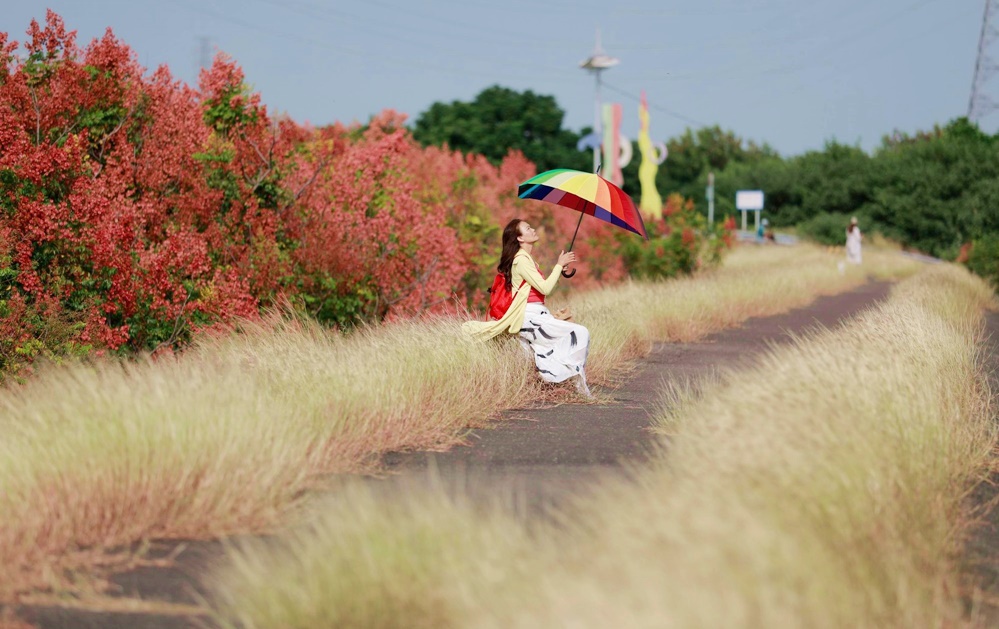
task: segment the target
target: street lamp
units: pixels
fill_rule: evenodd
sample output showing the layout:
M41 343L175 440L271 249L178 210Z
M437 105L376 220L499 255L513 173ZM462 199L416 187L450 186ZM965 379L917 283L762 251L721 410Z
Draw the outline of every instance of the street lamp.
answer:
M594 146L593 169L596 173L599 167L600 146L602 141L601 114L601 72L618 64L620 60L608 55L602 50L599 27L596 32L596 43L595 48L591 56L580 63L580 67L594 74L596 78L595 103Z

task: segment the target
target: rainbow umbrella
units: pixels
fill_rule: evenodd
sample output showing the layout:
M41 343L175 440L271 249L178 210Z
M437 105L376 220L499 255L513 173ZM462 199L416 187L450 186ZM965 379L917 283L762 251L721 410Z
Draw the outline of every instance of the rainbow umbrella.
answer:
M597 174L569 169L553 169L537 175L519 185L518 196L523 199L534 199L552 203L581 212L580 218L568 250L571 251L583 216L588 215L635 233L648 239L642 218L631 198L618 187ZM567 278L574 274L575 270L568 274L562 272Z

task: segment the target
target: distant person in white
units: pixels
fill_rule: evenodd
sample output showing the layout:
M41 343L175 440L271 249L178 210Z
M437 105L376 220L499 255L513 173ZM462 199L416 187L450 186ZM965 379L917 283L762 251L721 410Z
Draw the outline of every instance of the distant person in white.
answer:
M861 264L862 259L861 250L862 235L858 225L858 219L853 216L846 231L846 255L848 263L857 264Z

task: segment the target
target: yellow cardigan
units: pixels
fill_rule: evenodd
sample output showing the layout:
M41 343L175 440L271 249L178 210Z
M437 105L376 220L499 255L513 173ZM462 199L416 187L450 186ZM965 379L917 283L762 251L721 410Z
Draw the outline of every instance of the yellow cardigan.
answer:
M530 254L521 248L515 256L511 271L512 286L516 287L512 304L503 317L495 321L469 321L462 324L462 329L464 333L478 340L488 340L504 332L516 334L520 331L525 317L527 301L531 286L546 297L555 288L562 269L562 265L556 264L548 277L544 278L538 270L537 265Z

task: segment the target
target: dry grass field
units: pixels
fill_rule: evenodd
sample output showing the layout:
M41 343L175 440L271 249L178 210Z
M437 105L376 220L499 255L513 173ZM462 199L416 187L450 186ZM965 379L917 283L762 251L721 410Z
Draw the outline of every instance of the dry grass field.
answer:
M460 336L458 320L440 318L366 328L346 335L325 330L309 322L276 315L259 324L245 324L239 334L205 340L179 357L70 365L44 370L28 384L0 391L0 561L8 570L0 586L0 601L28 591L87 587L85 576L107 553L152 538L207 538L273 530L300 507L314 481L325 474L369 471L384 451L448 447L470 426L482 425L502 409L520 406L545 393L514 342L474 343ZM771 314L807 303L817 295L846 290L865 281L865 272L887 277L911 276L920 266L892 252L869 252L864 269L837 270L838 255L818 248L742 248L733 252L721 268L699 276L654 284L634 283L576 296L571 304L581 322L594 330L589 369L591 383L605 384L630 361L643 355L654 341L687 340L753 316Z
M660 456L633 471L630 479L605 482L564 512L556 522L527 525L502 511L486 512L434 493L387 505L363 490L345 491L316 505L303 524L275 542L243 544L230 550L231 566L216 575L219 622L249 629L331 626L356 627L887 627L976 626L964 611L958 561L968 524L962 501L988 472L996 443L994 394L987 385L981 352L982 310L995 307L992 290L960 268L941 264L897 285L890 300L836 330L815 333L772 351L756 366L694 386L665 387L658 425L664 443Z

